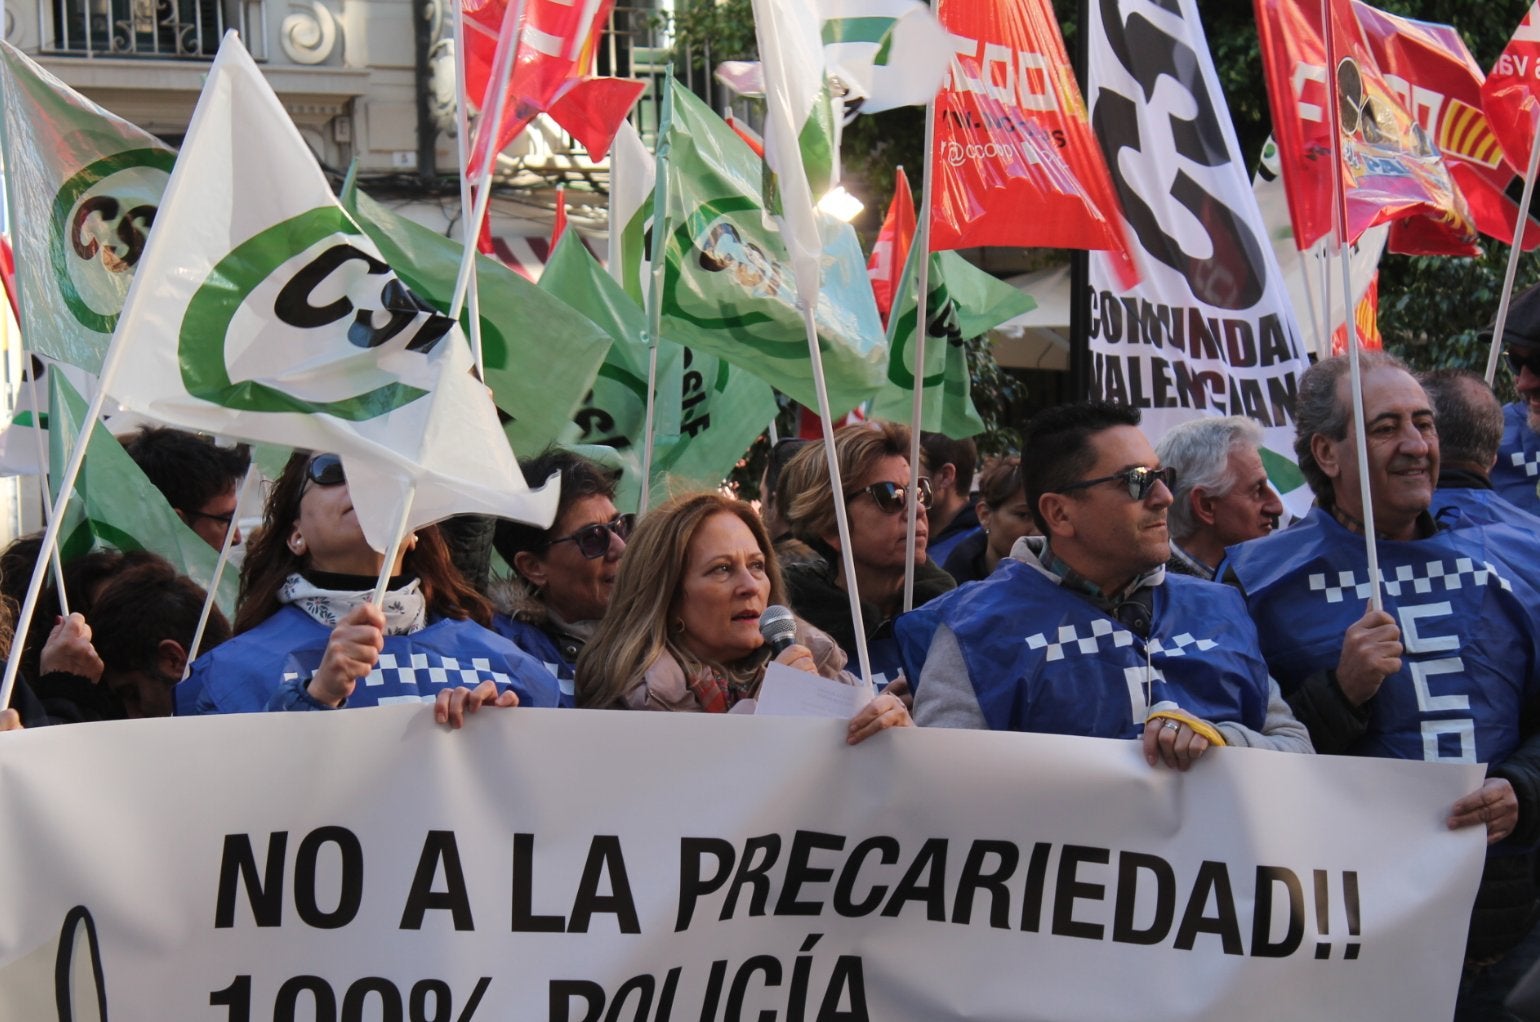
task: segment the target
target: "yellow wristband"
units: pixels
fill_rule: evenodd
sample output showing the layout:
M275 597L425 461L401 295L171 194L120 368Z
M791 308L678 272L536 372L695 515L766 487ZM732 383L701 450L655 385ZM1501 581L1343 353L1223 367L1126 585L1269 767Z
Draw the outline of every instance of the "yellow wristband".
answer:
M1227 744L1217 728L1205 721L1179 710L1162 709L1151 712L1146 720L1167 719L1186 725L1199 735L1209 741L1210 745L1222 747Z

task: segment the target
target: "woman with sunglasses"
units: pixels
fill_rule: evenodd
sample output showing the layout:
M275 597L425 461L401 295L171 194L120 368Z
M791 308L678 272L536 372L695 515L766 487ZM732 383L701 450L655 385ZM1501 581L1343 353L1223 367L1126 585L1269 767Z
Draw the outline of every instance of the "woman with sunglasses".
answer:
M908 501L916 498L920 506L916 528L915 607L956 587L952 578L926 558L928 527L925 509L932 503L929 479L912 479L908 459L909 429L897 423L874 421L845 426L835 433L835 447L844 493L832 493L822 444L812 443L797 454L783 471L782 490L790 496L782 510L796 535L821 555L818 561L786 566L786 580L793 610L834 638L853 663L856 657L855 637L839 547L834 501L843 498L847 511L862 615L874 679L880 685L897 681L900 675L899 651L893 640L892 622L902 609L905 568ZM894 691L907 694L907 685Z
M779 567L764 525L749 505L714 492L681 496L648 513L639 524L623 564L611 608L580 657L575 678L579 706L599 708L724 712L756 694L772 654L759 630L760 617L768 606L785 603ZM799 620L794 642L774 658L776 662L847 684L860 683L843 669L845 657L827 635ZM912 725L906 709L894 695L880 695L851 719L846 739L854 743L888 727Z
M540 663L488 628L491 606L457 573L436 527L421 528L406 540L393 568L382 611L370 603L384 556L368 546L354 511L340 460L335 454L294 454L269 493L262 530L248 543L233 638L202 656L178 688L178 707L192 706L195 713L251 712L272 709L312 710L434 699L436 718L455 726L481 704L555 706L560 698L556 680Z
M561 494L556 517L549 529L500 519L494 537L495 548L514 573L506 585L493 593L502 606L491 627L555 670L565 689L572 679L576 660L610 603L633 516L620 514L614 504L615 478L599 466L570 451L552 448L522 466L527 479L544 479L559 472Z

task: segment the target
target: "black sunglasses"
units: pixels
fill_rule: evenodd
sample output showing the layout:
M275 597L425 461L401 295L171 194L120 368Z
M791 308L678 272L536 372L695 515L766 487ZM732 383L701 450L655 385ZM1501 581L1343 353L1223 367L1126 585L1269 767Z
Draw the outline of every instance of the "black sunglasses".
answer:
M867 494L872 497L879 510L888 514L894 514L906 510L909 495L907 487L893 482L880 482L846 493L845 498L847 503L858 495ZM915 486L920 507L929 509L933 502L933 490L929 478L920 478Z
M1168 490L1174 490L1177 474L1174 467L1152 468L1137 466L1106 476L1077 482L1061 487L1057 492L1064 493L1108 482L1118 481L1124 484L1131 499L1138 501L1144 501L1157 482L1164 483Z
M216 514L197 511L186 511L181 513L188 518L198 518L212 520L220 523L227 529L230 527L235 517L235 512L220 514Z
M629 538L635 519L634 514L621 514L608 523L597 523L583 527L566 536L548 541L545 545L546 549L557 544L570 541L575 543L580 554L586 559L596 559L604 556L609 552L612 534L623 541Z
M1540 350L1516 351L1512 348L1507 348L1504 353L1513 375L1517 378L1526 367L1532 375L1540 376Z
M314 456L306 465L306 477L310 482L323 487L331 487L345 484L346 480L340 456L336 454L327 453Z

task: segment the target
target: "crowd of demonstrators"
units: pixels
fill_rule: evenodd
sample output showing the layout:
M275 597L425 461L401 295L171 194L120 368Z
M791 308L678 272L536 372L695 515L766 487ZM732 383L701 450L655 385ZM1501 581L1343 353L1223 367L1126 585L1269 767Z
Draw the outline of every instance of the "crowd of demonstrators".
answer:
M392 567L383 609L370 602L385 556L368 546L354 510L340 459L335 454L293 454L268 495L262 528L246 553L233 637L199 658L176 691L178 712L195 714L336 708L435 699L438 718L457 723L465 709L492 702L554 707L560 699L556 679L536 660L490 629L491 605L463 580L436 528L422 528L404 542Z
M997 459L984 471L974 508L980 528L954 545L942 568L959 584L984 579L1008 556L1017 539L1039 532L1023 489L1021 458L1011 455Z
M1020 539L1007 559L988 578L941 597L897 623L907 675L918 679L914 712L919 725L1141 739L1148 760L1187 770L1211 746L1235 745L1310 752L1308 736L1270 685L1257 634L1236 591L1166 571L1173 472L1162 465L1140 428L1137 409L1094 403L1061 407L1039 414L1026 428L1025 445L1034 455L1022 471L1025 494L1041 534ZM1186 656L1188 645L1203 649L1202 656Z
M952 577L928 559L928 515L933 493L928 480L911 473L908 457L910 440L908 429L896 423L873 421L847 425L834 432L834 448L844 493L833 492L823 446L813 443L796 454L782 473L781 485L791 497L781 508L795 535L818 554L818 560L785 566L787 594L796 613L834 638L851 662L857 662L856 634L842 564L834 501L842 500L847 510L852 557L871 669L880 686L898 682L901 667L892 624L903 609L907 536L907 509L911 500L918 501L915 552L914 606L918 607L956 586Z
M122 439L124 449L188 527L215 550L221 549L230 530L234 529L233 543L240 544L242 536L235 520L239 490L250 462L248 448L219 446L209 437L165 427L145 426Z
M1504 407L1504 427L1498 458L1491 472L1491 484L1503 497L1532 514L1540 515L1540 283L1531 287L1513 299L1501 340L1518 394L1518 400ZM1482 333L1482 340L1491 341L1491 330Z
M527 478L540 480L559 473L560 499L555 517L549 529L504 519L496 523L495 548L513 574L495 593L499 606L491 627L551 669L564 683L564 690L569 697L577 659L609 606L634 516L620 513L614 503L616 479L612 473L572 452L552 449L521 465Z
M954 439L940 433L921 432L922 474L928 478L932 489L932 502L927 511L930 528L927 546L928 560L943 566L956 546L979 532L981 525L972 493L978 460L976 444L970 439Z
M1540 536L1540 518L1514 505L1492 487L1491 472L1498 459L1504 430L1504 413L1500 401L1481 375L1465 370L1443 369L1418 375L1418 380L1432 405L1439 444L1440 462L1431 511L1435 517L1444 518L1448 509L1455 508L1466 517L1488 523L1507 524L1527 529Z
M1262 433L1254 420L1236 416L1195 419L1168 429L1155 449L1161 464L1174 470L1173 501L1167 516L1172 551L1167 570L1212 581L1227 547L1264 536L1276 529L1284 510L1280 497L1272 487L1261 460Z
M1432 403L1404 365L1386 355L1364 354L1361 376L1367 460L1361 463L1355 445L1350 372L1345 356L1322 361L1303 374L1298 391L1295 452L1317 504L1303 520L1281 533L1230 549L1224 575L1242 591L1260 634L1266 662L1320 752L1420 760L1446 759L1488 764L1485 783L1451 807L1449 827L1484 826L1490 849L1472 915L1456 1019L1501 1018L1504 993L1540 954L1534 848L1540 837L1540 621L1540 569L1533 555L1533 534L1455 514L1438 521L1429 513L1440 468L1440 441ZM1363 609L1370 596L1362 480L1368 481L1385 610Z

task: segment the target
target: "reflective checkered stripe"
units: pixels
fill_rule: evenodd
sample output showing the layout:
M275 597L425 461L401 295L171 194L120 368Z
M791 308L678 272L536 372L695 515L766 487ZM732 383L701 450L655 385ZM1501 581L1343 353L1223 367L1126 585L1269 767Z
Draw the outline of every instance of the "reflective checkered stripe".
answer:
M1052 662L1065 659L1067 653L1092 654L1104 649L1109 651L1134 645L1135 635L1109 619L1101 618L1082 626L1071 624L1060 626L1052 639L1042 632L1024 638L1027 645L1034 650L1045 650L1045 660ZM1199 639L1186 631L1166 640L1156 637L1151 639L1147 649L1151 656L1177 657L1187 655L1189 650L1204 652L1215 648L1218 644L1210 639Z
M1481 586L1495 584L1505 591L1512 592L1512 585L1488 562L1481 562L1479 568L1473 558L1431 560L1422 565L1401 565L1381 576L1385 594L1394 597L1433 594L1463 589L1466 585ZM1367 572L1341 571L1334 574L1313 573L1307 578L1310 591L1324 593L1327 603L1340 603L1350 593L1357 602L1369 599L1371 587Z
M473 657L466 661L419 652L403 654L383 652L373 670L366 676L349 701L350 705L387 705L399 703L434 701L439 690L445 687L475 687L484 681L491 680L501 688L511 687L513 679L505 673L493 670L490 658ZM283 676L286 682L299 677L298 673L288 672Z
M1515 451L1510 456L1510 463L1514 468L1523 472L1527 477L1534 478L1540 475L1540 452L1533 452Z

